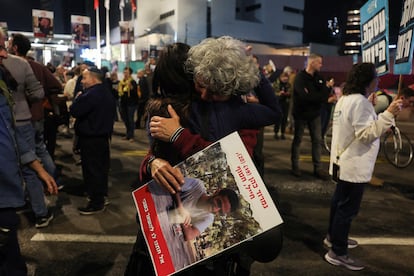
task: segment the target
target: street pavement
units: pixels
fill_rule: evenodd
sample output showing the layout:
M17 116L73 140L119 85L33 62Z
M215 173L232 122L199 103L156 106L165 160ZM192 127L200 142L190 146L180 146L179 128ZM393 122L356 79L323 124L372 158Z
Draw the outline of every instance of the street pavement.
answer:
M75 163L80 157L72 154L72 139L59 137L56 161L62 168L64 188L57 196L47 196L49 203L56 217L47 228L35 229L33 214L27 210L20 211L21 222L19 236L22 252L27 261L30 275L123 275L134 240L139 227L135 219L135 208L131 193L138 177L139 166L148 146L145 130L136 130L136 138L133 143L121 139L124 133L123 125L117 121L112 141L109 197L110 203L104 213L88 216L79 215L77 208L87 203L83 188L81 167ZM266 127L265 132L264 154L265 158L265 182L283 218L284 243L279 257L270 263L253 263L251 271L252 276L289 275L352 275L356 274L343 268L330 265L322 257L327 251L322 242L326 233L330 200L334 187L332 181L322 181L314 178L310 154L310 140L306 135L302 143L301 166L303 174L300 179L290 174L290 155L291 135L287 134L287 140L277 140L273 138L272 127ZM362 275L414 275L414 199L413 164L404 169L398 169L389 164L380 152L374 175L385 182L382 186L367 185L360 212L352 224L351 237L357 239L360 246L348 252L353 256L366 263L366 269L357 274ZM328 154L324 152L323 158L325 169L328 165Z

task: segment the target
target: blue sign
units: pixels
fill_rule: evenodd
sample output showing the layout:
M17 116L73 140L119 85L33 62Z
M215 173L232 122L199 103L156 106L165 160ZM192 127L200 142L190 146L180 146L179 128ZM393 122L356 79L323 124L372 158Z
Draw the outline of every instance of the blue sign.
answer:
M370 0L360 8L361 22L361 36L362 58L362 62L370 62L376 65L378 75L382 75L388 73L389 69L389 39L388 6L388 0Z
M403 4L402 12L402 16L401 20L399 33L398 38L396 54L394 66L394 74L412 74L413 44L414 14L413 12L414 4L414 0L405 0Z

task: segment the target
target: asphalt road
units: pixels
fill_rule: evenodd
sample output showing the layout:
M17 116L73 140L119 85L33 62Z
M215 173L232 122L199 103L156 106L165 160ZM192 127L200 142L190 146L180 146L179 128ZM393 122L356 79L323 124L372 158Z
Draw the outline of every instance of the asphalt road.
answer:
M35 229L34 220L30 211L22 211L19 235L22 252L27 261L30 275L123 275L138 227L135 218L135 208L131 194L133 184L137 178L140 163L148 146L146 134L143 130L136 130L136 141L132 143L121 139L124 130L121 123L116 123L116 131L113 138L109 197L110 203L105 212L91 216L80 216L76 208L86 204L82 183L81 167L75 164L79 157L72 154L72 140L67 138L58 138L57 163L62 166L64 188L57 196L47 197L56 217L46 229ZM334 186L330 181L323 181L315 179L312 174L309 138L305 138L302 145L301 166L304 175L299 179L290 174L290 150L291 136L286 140L274 140L271 127L265 129L265 175L264 180L276 202L283 219L284 244L278 259L268 263L253 263L250 275L354 275L344 268L335 267L324 261L323 256L328 250L321 244L326 233L330 199ZM382 158L381 153L376 165L375 176L385 181L383 186L367 186L360 213L352 224L351 235L359 241L360 247L350 250L350 254L362 260L366 265L366 269L358 273L362 275L414 275L414 223L414 180L413 164L404 170L394 168ZM327 168L327 153L325 152L323 159Z

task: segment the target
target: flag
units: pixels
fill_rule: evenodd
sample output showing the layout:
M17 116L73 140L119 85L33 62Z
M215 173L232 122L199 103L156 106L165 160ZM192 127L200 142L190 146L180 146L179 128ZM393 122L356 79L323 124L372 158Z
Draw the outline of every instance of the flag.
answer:
M104 6L108 11L110 8L110 0L105 0L104 5Z
M136 1L135 0L131 0L131 5L132 11L134 11L135 12L137 8L136 5Z
M99 0L94 0L94 8L95 10L99 8Z
M123 9L125 6L125 1L124 0L120 0L119 5L119 9Z

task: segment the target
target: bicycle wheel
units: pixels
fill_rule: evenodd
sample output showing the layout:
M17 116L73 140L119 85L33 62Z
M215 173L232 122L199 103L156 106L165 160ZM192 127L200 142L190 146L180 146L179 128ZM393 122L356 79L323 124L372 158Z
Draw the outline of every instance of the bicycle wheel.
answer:
M398 168L403 168L407 167L411 164L413 157L413 147L411 143L409 138L404 134L398 131L391 131L386 133L383 140L383 148L386 159L394 166Z
M324 136L324 141L323 141L325 149L326 149L329 153L331 149L332 133L332 126L330 126L327 130Z

